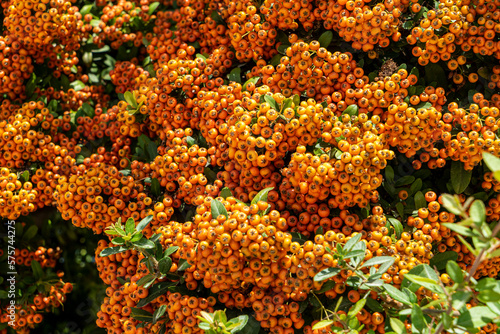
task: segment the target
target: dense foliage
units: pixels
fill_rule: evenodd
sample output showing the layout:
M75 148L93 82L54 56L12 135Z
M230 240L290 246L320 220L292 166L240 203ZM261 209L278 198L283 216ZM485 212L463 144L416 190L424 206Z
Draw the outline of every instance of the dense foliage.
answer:
M500 181L500 92L500 2L491 0L267 0L261 1L153 0L7 0L1 2L0 51L0 211L2 223L0 333L84 333L275 333L467 333L496 331L500 315L499 255Z

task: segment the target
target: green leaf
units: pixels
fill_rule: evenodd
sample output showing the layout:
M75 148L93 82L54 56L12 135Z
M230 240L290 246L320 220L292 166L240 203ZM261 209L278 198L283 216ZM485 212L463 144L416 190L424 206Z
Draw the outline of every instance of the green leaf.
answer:
M28 241L32 239L38 232L38 227L35 225L31 225L24 233L22 237L23 242L24 241Z
M348 317L354 317L362 310L366 303L366 299L363 298L363 299L358 300L350 309L348 313Z
M461 215L464 213L463 210L459 197L448 194L443 194L442 196L443 206L450 212L456 215Z
M462 162L458 161L452 161L450 175L452 187L456 194L462 194L469 185L471 179L472 171L467 171L465 170Z
M141 298L137 304L137 307L143 307L145 306L160 296L164 294L168 291L168 288L176 284L175 282L159 282L150 287L148 296L142 299Z
M384 312L384 308L380 305L380 303L370 297L367 297L366 300L367 300L366 305L369 308L374 312Z
M418 304L414 304L412 307L411 317L412 327L412 333L422 333L427 326L427 324L423 313L422 310Z
M125 230L127 234L130 234L134 232L136 225L135 227L135 222L133 218L128 218L125 225Z
M421 189L423 184L421 179L419 178L417 178L411 185L410 187L409 196L411 196Z
M8 292L4 290L0 290L0 299L7 299L8 297Z
M130 240L131 243L132 241L132 243L137 241L140 240L143 236L143 234L139 232L137 233L135 233Z
M155 281L156 277L154 276L156 275L150 274L147 275L142 277L137 281L137 285L139 286L143 286L146 288ZM149 283L149 284L147 287L146 285Z
M485 303L492 302L496 302L500 301L500 293L497 292L493 290L483 290L477 295L477 299L482 302Z
M135 246L146 249L153 249L156 247L155 243L147 239L143 238L133 243Z
M390 182L391 184L394 180L394 168L393 170L392 166L387 166L385 169L385 177L386 181Z
M233 81L241 84L241 68L239 67L235 67L228 75L228 79L229 81Z
M131 308L131 317L139 321L146 322L152 322L153 315L149 312L138 308Z
M405 186L411 184L415 181L415 177L411 175L407 175L399 178L395 181L395 187L400 187Z
M401 284L401 288L407 287L410 291L415 292L419 287L419 285L411 282L410 280L406 279L406 275L410 274L421 277L428 278L436 282L440 279L439 278L435 271L429 265L425 264L420 264L411 269L404 277L403 281Z
M427 207L427 202L424 195L421 191L417 191L414 197L415 207L416 210L421 209L419 208Z
M331 267L318 272L314 277L314 281L323 281L328 279L340 273L341 269L342 268Z
M389 284L383 284L383 287L390 297L402 303L407 305L411 305L411 303L406 294L401 291L393 286Z
M440 286L437 282L437 280L435 280L425 277L415 275L411 274L405 274L403 278L418 285L422 286L427 289L434 292L438 293L442 293L443 292Z
M391 217L387 217L387 219L393 227L395 231L398 240L403 232L403 227L401 223L398 219Z
M474 235L471 229L465 226L460 225L453 223L443 223L442 225L459 234L464 236L473 237Z
M259 81L260 77L256 76L251 78L250 78L244 83L242 87L244 91L245 89L246 91L246 88L248 84L248 83L252 83L255 84Z
M191 268L191 264L188 263L187 260L183 259L181 259L180 258L178 267L177 271L183 271L189 268L190 266Z
M154 216L152 215L148 215L139 222L136 227L136 231L140 232L143 231L146 226L152 221Z
M237 333L242 334L252 334L259 333L261 328L260 322L256 320L253 316L249 316L248 319L247 324Z
M329 30L325 32L319 37L318 41L321 47L327 48L330 44L333 38L333 32Z
M245 327L248 322L249 316L247 315L240 315L237 317L233 318L228 321L226 325L226 329L230 330L231 333L235 333L239 331Z
M166 256L167 257L162 258L158 263L160 273L165 274L166 274L169 272L172 265L172 260L170 257Z
M152 15L157 8L160 4L159 2L154 2L150 4L149 3L148 15Z
M473 221L478 224L485 222L486 218L486 211L485 206L483 202L479 200L475 200L471 205L469 209L469 214Z
M335 322L332 320L322 320L316 323L316 324L312 326L312 331L327 327L333 324Z
M252 199L251 204L257 204L257 202L262 201L267 202L268 193L275 188L273 187L269 187L262 190Z
M133 108L137 108L138 105L135 97L133 93L129 91L128 91L124 93L124 98L127 103Z
M396 318L393 318L391 317L389 322L391 327L394 331L397 334L406 334L406 328L403 322L400 320Z
M104 257L114 254L116 254L124 252L128 250L129 249L127 247L119 246L116 247L110 247L105 249L100 252L99 256Z
M456 283L462 283L464 278L464 275L462 270L459 265L455 262L457 260L455 259L453 260L448 260L448 262L446 262L446 271L452 280Z
M40 280L43 276L43 271L41 266L39 262L35 260L32 260L31 265L31 266L35 280Z
M170 247L166 249L163 255L165 256L169 256L174 253L179 249L179 246L170 246Z
M20 176L20 181L25 182L29 181L29 177L30 175L28 170L24 171Z
M342 113L342 115L347 114L352 116L356 116L358 115L359 107L355 104L351 104L353 105L349 105Z
M456 261L458 257L457 253L453 251L445 251L447 252L439 253L435 254L430 260L429 265L432 267L436 267L438 271L439 270L443 270L448 262L449 261Z
M215 199L214 198L211 202L211 209L212 219L216 219L218 216L223 215L227 218L228 218L228 213L225 207L219 200Z
M264 95L264 99L270 106L272 108L277 111L279 111L280 110L278 105L275 99L270 95Z
M391 256L377 256L379 257L374 257L366 261L360 268L372 266L380 264L380 266L377 272L382 274L383 273L388 270L389 267L395 262L395 258Z
M207 57L205 57L205 55L198 53L196 54L196 58L200 58L201 59L206 63Z
M124 242L126 242L124 237L116 237L112 239L112 243L118 245L122 245L126 243Z
M159 181L157 178L153 178L151 181L151 191L154 196L159 197L161 194L161 186Z
M229 198L227 197L232 197L233 195L231 191L228 187L226 187L222 189L220 193L220 197L224 198L225 199Z
M425 66L425 82L429 83L436 82L437 87L447 87L448 83L447 78L447 76L443 69L441 65L433 63L430 63Z
M75 80L70 83L70 87L74 89L75 91L79 91L85 88L85 84L83 82L79 80Z
M457 321L457 326L462 326L468 329L476 328L485 326L493 320L496 316L496 314L490 310L487 306L477 306L469 309L463 309Z
M355 236L350 238L345 244L343 248L345 254L349 253L353 248L355 244L359 242L362 236L361 233L359 233Z
M493 172L499 171L500 169L500 158L497 157L492 154L487 152L483 152L483 160L489 169Z
M165 314L167 307L167 305L166 304L162 304L158 309L157 308L153 314L152 323L154 324Z

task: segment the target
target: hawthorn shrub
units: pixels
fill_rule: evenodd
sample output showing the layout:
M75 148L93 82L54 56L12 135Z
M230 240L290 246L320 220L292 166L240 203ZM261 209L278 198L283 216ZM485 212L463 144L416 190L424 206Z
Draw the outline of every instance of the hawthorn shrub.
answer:
M402 0L170 1L2 0L0 48L0 215L3 220L2 275L14 275L16 283L1 279L1 333L55 332L52 319L65 319L72 294L87 295L101 304L62 332L127 334L134 333L315 333L375 334L496 332L500 320L499 251L500 185L500 91L500 3L490 0ZM93 261L105 295L100 298L98 279L81 275Z

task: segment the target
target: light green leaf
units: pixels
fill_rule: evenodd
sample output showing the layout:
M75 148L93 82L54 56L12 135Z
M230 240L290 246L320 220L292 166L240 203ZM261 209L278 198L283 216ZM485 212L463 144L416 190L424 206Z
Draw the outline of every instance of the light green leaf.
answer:
M395 231L398 240L403 232L403 227L400 221L397 219L393 217L387 217L387 219L393 227Z
M472 219L476 224L480 224L484 222L486 219L486 211L485 206L483 202L479 200L475 200L471 205L469 209L469 214Z
M215 199L214 198L211 202L211 210L212 218L215 219L220 215L224 215L227 219L228 217L228 213L225 207L219 200Z
M406 328L403 322L400 320L396 318L393 318L391 317L389 322L391 327L394 331L397 334L406 334Z
M392 298L402 303L407 305L411 305L411 303L406 294L400 291L400 290L389 284L383 284L383 287L389 295Z
M358 115L359 107L355 104L351 104L353 105L349 105L342 113L342 115L347 114L351 116L356 116Z
M333 324L335 322L332 320L322 320L316 323L316 324L312 326L312 330L316 330L327 327Z
M473 237L474 235L471 229L467 227L460 225L452 223L443 223L442 225L459 234L464 236Z
M404 279L408 280L429 290L437 293L441 293L443 292L441 287L437 282L437 280L435 280L425 277L423 277L411 274L404 274Z
M134 232L135 228L135 222L133 218L128 218L125 225L125 230L127 234L130 234Z
M351 251L356 243L359 242L362 236L361 233L359 233L355 236L350 238L345 244L343 248L345 254L346 254Z
M257 204L257 202L262 201L267 202L268 193L275 188L273 187L269 187L262 190L252 199L251 204Z
M314 277L314 281L323 281L328 279L340 273L341 269L342 268L331 267L318 272Z
M133 108L137 108L138 105L135 97L133 93L129 91L128 91L124 93L124 98L127 103Z
M487 306L477 306L470 309L463 309L457 321L457 326L462 326L466 328L474 328L482 327L491 322L496 316L496 314L490 310Z
M487 152L483 152L483 160L488 167L492 172L499 171L500 169L500 158L497 157L492 154Z
M412 327L412 333L423 333L425 328L427 327L427 324L423 313L419 305L415 303L412 307L411 317Z
M167 305L166 304L162 304L158 309L157 308L153 314L153 316L152 323L154 324L165 314L167 307Z

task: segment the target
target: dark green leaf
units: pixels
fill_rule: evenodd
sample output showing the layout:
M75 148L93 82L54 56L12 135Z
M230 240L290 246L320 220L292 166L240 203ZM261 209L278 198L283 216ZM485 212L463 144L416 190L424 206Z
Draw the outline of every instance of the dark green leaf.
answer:
M240 334L252 334L259 333L261 328L260 322L256 320L253 316L249 316L248 319L247 324L237 333Z
M387 217L387 219L394 229L397 237L399 239L403 231L403 227L401 223L398 219L391 217Z
M24 241L28 241L32 239L38 232L38 227L35 225L31 225L25 232L22 237L23 242Z
M235 67L228 75L228 79L229 81L233 81L241 84L241 68L239 67Z
M154 196L159 197L161 194L161 186L159 180L156 178L152 178L151 183L151 191Z
M154 216L152 215L148 215L139 222L136 227L136 231L140 232L143 231L146 226L152 221Z
M457 253L453 251L445 251L447 252L439 253L435 254L430 260L429 265L434 268L436 266L437 270L441 270L445 269L446 265L447 265L448 261L456 261L458 257Z
M104 257L114 254L116 254L124 252L128 250L128 248L127 247L119 246L117 247L110 247L105 249L100 252L99 256Z
M157 308L153 314L152 323L154 324L165 314L167 307L167 305L166 304L162 304L158 309Z
M43 271L41 266L39 262L35 260L32 260L31 265L31 266L35 280L40 280L43 276Z
M160 273L165 274L166 274L169 272L172 265L172 261L170 257L169 258L168 256L161 259L158 264Z
M143 307L145 306L158 297L164 294L168 291L168 288L176 284L175 282L160 282L156 284L155 284L149 289L149 293L148 296L142 299L137 303L137 307Z
M137 281L137 285L139 286L143 286L146 288L155 281L156 277L154 275L150 274L147 275L142 277Z
M418 304L414 304L412 307L411 317L412 327L412 333L422 333L427 326L427 324L424 316L422 310Z
M462 162L458 161L452 161L450 175L452 187L456 194L462 194L468 186L470 182L472 173L471 171L466 171Z
M177 271L183 271L189 268L190 266L191 268L191 264L188 263L187 260L183 259L181 259L180 258L178 267Z
M152 317L153 317L152 313L149 312L138 308L132 308L131 311L131 317L139 321L146 322L152 322Z
M395 181L395 187L400 187L411 184L415 181L415 177L411 175L407 175L399 178Z
M333 38L333 32L329 30L325 32L319 37L318 42L319 42L321 47L327 48L330 44Z
M414 197L415 207L416 210L421 209L419 208L427 207L427 202L425 199L425 197L421 191L417 191Z
M385 177L386 181L391 182L395 181L394 180L394 171L392 167L391 166L387 166L385 169Z

